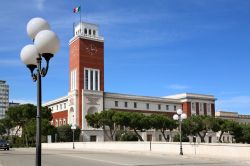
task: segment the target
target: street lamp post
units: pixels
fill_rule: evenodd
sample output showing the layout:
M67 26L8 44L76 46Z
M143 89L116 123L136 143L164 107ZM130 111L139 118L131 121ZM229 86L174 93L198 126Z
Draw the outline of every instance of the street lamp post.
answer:
M37 81L37 106L36 127L36 166L41 166L41 110L42 96L41 77L45 77L48 71L49 66L49 62L50 60L59 49L60 45L59 40L56 34L52 31L50 29L48 22L42 18L33 18L28 22L27 27L27 32L29 36L30 36L34 43L35 44L31 44L27 45L21 50L20 57L22 61L29 69L31 73L32 78L34 82ZM46 62L46 67L42 69L42 59L44 58ZM35 74L34 70L37 69Z
M174 120L178 120L179 122L179 128L180 142L180 155L183 155L182 142L182 133L181 129L182 125L182 120L186 119L187 117L188 116L184 113L183 113L182 109L178 109L177 112L177 114L174 114L173 117Z
M73 139L72 138L73 142L73 149L75 149L74 140L74 131L76 130L76 126L74 125L71 126L71 127L73 134L72 132L73 136L72 135Z

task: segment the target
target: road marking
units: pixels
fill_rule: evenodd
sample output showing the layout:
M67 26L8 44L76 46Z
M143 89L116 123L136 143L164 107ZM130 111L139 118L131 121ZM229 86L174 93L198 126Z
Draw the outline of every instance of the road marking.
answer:
M130 166L134 166L134 164L126 164L114 162L105 160L97 159L89 158L80 156L76 156L63 154L58 154L58 155L70 157L78 158L82 158L83 159L95 161L108 163L117 165Z

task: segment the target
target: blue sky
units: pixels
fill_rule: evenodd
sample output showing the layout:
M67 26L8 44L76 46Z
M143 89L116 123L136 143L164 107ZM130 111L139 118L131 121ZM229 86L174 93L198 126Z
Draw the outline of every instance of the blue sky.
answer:
M214 95L217 99L216 104L216 110L234 111L244 114L250 114L250 92L249 88L250 82L250 69L249 65L250 59L250 1L243 0L144 0L82 0L82 16L83 20L99 24L101 33L105 38L105 91L150 96L164 96L184 92L188 92ZM28 71L20 60L19 55L23 46L32 43L26 33L26 24L31 18L39 16L48 20L52 28L59 36L61 43L60 50L51 61L49 73L43 80L43 101L48 101L68 94L68 72L69 49L68 42L72 36L72 23L79 20L79 15L73 14L72 9L81 3L81 0L12 0L1 0L0 13L0 31L1 35L0 42L0 79L7 81L10 86L10 100L18 102L29 102L36 103L36 83L32 82Z

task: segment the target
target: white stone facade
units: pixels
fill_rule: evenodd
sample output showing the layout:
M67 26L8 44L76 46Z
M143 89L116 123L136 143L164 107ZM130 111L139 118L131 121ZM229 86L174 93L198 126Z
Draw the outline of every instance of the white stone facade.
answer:
M5 112L8 110L9 106L9 85L6 84L6 81L4 81L0 80L0 119L3 119L5 116Z

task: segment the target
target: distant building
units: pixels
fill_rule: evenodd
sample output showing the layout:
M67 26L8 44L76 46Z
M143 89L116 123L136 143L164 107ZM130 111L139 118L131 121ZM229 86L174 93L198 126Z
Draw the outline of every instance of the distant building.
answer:
M230 112L222 111L218 111L215 113L215 117L223 119L230 120L237 122L241 124L250 124L250 115L242 115L237 113L239 112ZM222 137L222 140L221 141L225 143L233 143L235 141L233 137L229 132L225 132ZM216 135L218 141L220 134L220 132L217 132Z
M20 103L16 103L12 101L13 102L9 102L9 107L15 107L20 105Z
M6 81L0 80L0 119L3 119L5 116L6 111L8 110L9 104L9 85L6 84Z
M237 113L239 112L229 112L223 111L219 111L215 113L215 117L218 117L222 119L232 120L238 122L242 124L250 124L250 115L242 115Z

